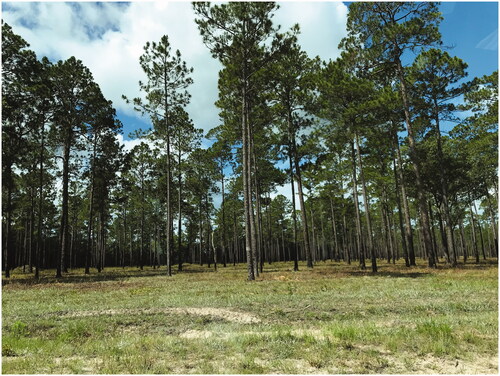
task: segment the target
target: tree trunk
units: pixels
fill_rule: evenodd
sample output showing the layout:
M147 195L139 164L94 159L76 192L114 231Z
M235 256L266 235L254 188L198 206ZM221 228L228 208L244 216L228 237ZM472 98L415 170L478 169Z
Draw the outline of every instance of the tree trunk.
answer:
M72 134L70 129L68 129L64 145L63 164L63 172L62 176L63 180L62 199L62 210L60 230L60 242L57 263L56 278L61 278L64 265L65 254L67 246L68 230L68 219L69 197L68 186L69 188L69 171L70 151Z
M271 223L270 209L270 205L271 201L270 195L268 192L268 199L269 199L267 207L266 205L267 223L267 227L268 232L267 241L268 246L267 247L269 250L272 246L272 241L273 237ZM280 261L279 248L279 241L277 244L277 261ZM271 258L269 254L268 257L268 263L271 264Z
M480 238L481 247L483 259L486 260L486 259L483 236L482 229L482 227L480 223L478 223L478 226ZM478 215L477 212L477 208L474 200L473 202L473 206L475 213L476 217Z
M408 256L409 266L416 266L415 253L413 238L413 232L411 222L410 212L408 200L406 192L406 185L403 172L403 167L401 154L397 133L398 132L394 132L396 154L397 164L397 171L398 173L401 191L401 196L403 204L404 215L405 225L405 233L404 231L405 242L408 248Z
M320 218L321 234L321 247L322 251L321 256L323 262L325 262L327 258L326 243L326 241L324 229L324 223L323 212L324 208L323 205L323 201L321 204L321 214Z
M359 260L361 269L364 270L366 269L363 240L361 222L357 189L356 164L356 159L354 146L354 142L352 141L350 142L351 148L352 178L353 192L353 199L355 208L356 220L356 244L359 256Z
M182 184L181 161L181 150L179 145L178 156L179 171L178 174L178 240L177 244L178 252L178 271L182 271L182 265L184 261L184 253L182 247L182 217L181 213L182 213L181 209L182 199ZM180 139L179 144L180 146Z
M475 252L476 264L479 264L479 253L477 243L476 233L475 226L476 228L475 221L475 220L472 208L472 203L469 207L470 211L471 224L470 222L472 233L472 239L474 251Z
M97 141L94 136L93 148L91 164L91 176L90 185L89 208L89 215L87 233L87 242L85 258L85 274L90 274L90 259L92 243L92 235L93 213L93 203L94 191L95 171L96 145Z
M497 227L494 214L493 207L488 189L486 189L486 196L488 205L488 209L490 216L493 235L494 247L495 255L498 259L498 240Z
M432 241L430 231L429 216L427 206L427 202L423 188L420 172L420 164L416 152L416 146L413 127L411 121L410 108L403 68L399 57L395 60L398 77L400 81L400 89L403 102L405 117L405 122L407 127L409 146L409 155L412 162L415 175L415 183L418 199L420 218L423 233L424 243L424 247L429 257L429 267L436 267L436 262L432 247Z
M261 195L258 178L258 167L255 152L252 139L252 157L254 166L254 176L255 198L256 222L255 226L256 230L257 258L257 267L258 271L256 275L263 272L264 258L262 226L261 203Z
M39 170L39 184L38 191L39 189L38 216L37 241L37 245L35 259L35 279L39 279L41 263L42 241L43 212L43 204L44 200L43 195L43 184L44 162L45 138L45 133L44 124L41 125L40 132L40 139Z
M293 231L293 239L294 237L293 246L294 267L294 271L299 271L298 262L298 258L299 258L298 254L297 239L297 223L296 212L295 191L294 176L292 160L291 143L289 143L289 152L290 174L291 187L292 205L292 209Z
M141 179L141 210L140 233L140 247L139 264L140 270L143 270L144 260L144 236L145 216L145 211L144 207L145 203L145 195L144 190L145 192L144 181L144 171L143 169L140 173Z
M338 240L337 236L336 223L332 197L331 199L331 196L329 200L330 201L330 205L332 218L332 227L334 239L334 258L337 262L338 261L340 260L339 253Z
M226 238L225 217L225 202L224 181L224 176L223 165L221 165L221 185L222 201L221 205L222 213L222 245L221 243L222 251L223 265L224 269L226 267L227 259Z
M393 220L391 215L388 214L388 219L389 228L392 228L392 233L391 240L393 247L393 255L392 253L393 259L393 264L397 263L396 262L396 259L399 260L399 248L397 242L396 231L396 227Z
M435 105L434 117L436 129L437 146L439 165L439 172L442 200L442 215L444 218L445 224L444 224L446 233L447 241L446 240L447 245L448 257L451 258L450 263L455 268L457 264L457 260L455 247L455 243L448 199L448 194L445 176L445 168L442 147L442 140L440 130L439 110L437 98L434 98L434 107Z
M312 259L315 264L316 261L318 249L317 251L317 247L318 248L317 244L315 231L314 214L311 206L310 210L311 222L312 241L311 248Z
M199 261L199 265L202 266L203 264L202 256L203 252L203 230L202 211L202 198L200 195L199 215L199 235L200 241L199 252L200 256Z
M383 235L383 239L384 239L383 243L385 250L385 254L387 259L387 263L390 263L391 259L391 251L392 251L389 246L389 227L387 223L387 220L386 211L384 206L385 205L381 203L380 208L380 213L382 220L382 226L381 231Z
M301 210L301 215L303 231L304 241L304 249L308 268L312 268L313 264L311 248L309 238L309 231L308 226L306 209L304 199L302 184L301 173L298 156L296 148L295 135L292 131L292 147L294 159L295 173L296 178L297 182L297 187L299 198L299 202Z
M369 201L367 194L366 185L364 177L363 167L362 160L360 152L359 139L357 132L355 132L356 151L359 163L360 177L362 185L362 190L363 200L365 208L365 216L367 224L368 240L368 249L371 256L372 272L377 272L377 268L375 251L373 243L373 234L372 230L371 221Z
M433 212L432 207L430 202L428 202L429 213L430 217L430 222L431 238L433 246L432 249L433 254L431 256L435 258L436 262L439 262L438 248L437 243L435 231L434 220ZM422 235L423 237L423 232Z
M251 176L256 176L255 166L252 165L252 161L254 152L253 134L249 119L250 107L250 103L248 100L246 115L247 119L248 147L247 163L249 199L249 208L250 230L252 254L252 261L255 277L259 277L259 254L258 231L254 209L254 193L255 195L255 201L258 201L255 193L256 185Z
M252 211L252 199L250 189L251 189L249 176L251 171L249 171L249 137L248 127L249 127L247 114L248 110L247 83L246 63L243 68L244 69L243 76L244 84L243 82L242 105L242 167L244 202L245 241L245 248L247 263L248 281L255 280L252 237L252 224L250 212Z
M464 229L462 224L462 220L459 220L459 226L461 242L461 246L464 260L464 264L466 263L468 254L467 245L465 237Z
M398 212L398 216L401 235L402 243L403 254L405 259L405 263L406 267L410 267L410 263L408 253L408 247L407 243L408 235L405 228L403 224L403 214L401 208L401 201L399 187L398 179L398 175L396 167L396 162L394 158L393 163L393 167L395 182L395 186L396 200ZM409 235L410 233L410 238L412 232L410 227Z

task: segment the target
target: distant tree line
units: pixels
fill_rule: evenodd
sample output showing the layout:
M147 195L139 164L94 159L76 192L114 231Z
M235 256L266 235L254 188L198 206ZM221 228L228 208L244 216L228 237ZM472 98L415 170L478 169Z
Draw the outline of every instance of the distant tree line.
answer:
M271 20L278 6L270 2L237 2L218 5L198 1L193 4L195 20L207 49L220 61L218 106L220 123L205 134L193 124L187 111L192 70L165 35L159 42L147 42L139 62L147 78L138 84L142 97L123 99L152 121L153 128L134 132L141 143L128 152L117 141L122 128L111 102L104 98L90 71L75 57L55 63L43 57L40 61L10 26L2 22L2 192L3 268L7 278L16 266L39 277L40 269L56 267L57 278L75 266L100 271L107 266L165 267L169 276L175 264L180 272L185 262L217 266L246 262L250 281L263 272L265 263L288 261L298 270L300 259L309 267L326 260L353 262L377 272L377 263L404 259L407 267L415 266L417 258L424 258L431 268L443 261L453 267L462 262L498 257L497 222L498 72L467 81L467 63L441 49L440 16L436 2L355 2L349 6L347 37L340 42L341 58L326 62L308 56L298 43L299 25L283 33ZM276 195L277 186L290 184L292 196ZM200 147L203 136L214 142L208 149ZM219 208L214 207L214 196L222 198Z

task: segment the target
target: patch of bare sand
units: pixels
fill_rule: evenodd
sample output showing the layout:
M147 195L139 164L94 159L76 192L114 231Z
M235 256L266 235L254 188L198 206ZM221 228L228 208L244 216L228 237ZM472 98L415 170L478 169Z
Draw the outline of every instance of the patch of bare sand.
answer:
M71 312L59 315L59 317L86 317L108 315L133 315L170 313L179 314L187 314L201 316L210 316L220 318L227 321L246 324L257 323L261 322L260 318L252 314L245 312L234 311L229 309L206 307L191 307L179 308L160 308L138 309L113 309L93 311L79 311Z
M405 371L403 373L420 374L466 374L470 375L475 374L498 374L498 358L493 356L477 356L471 361L458 360L442 358L439 358L429 354L423 357L418 357L408 354L411 360L412 365L411 369L408 369L408 364L399 359L388 359L393 367L397 370Z
M382 357L375 359L373 364L360 364L359 360L353 359L343 360L342 364L345 372L350 373L359 373L372 372L376 369L378 373L403 374L422 374L426 375L435 374L461 374L468 375L491 374L498 374L498 359L494 356L477 356L470 361L436 357L430 354L423 356L407 353L392 353L379 346L367 345L356 345L355 347L363 351L370 350L376 350ZM382 359L382 363L378 362Z
M272 336L276 332L266 331L242 331L221 333L217 332L202 330L187 330L187 331L178 335L182 338L193 339L202 339L211 337L215 337L222 338L226 339L231 337L247 335L262 336ZM291 334L298 337L308 335L320 340L327 338L321 330L313 329L295 329L291 331Z

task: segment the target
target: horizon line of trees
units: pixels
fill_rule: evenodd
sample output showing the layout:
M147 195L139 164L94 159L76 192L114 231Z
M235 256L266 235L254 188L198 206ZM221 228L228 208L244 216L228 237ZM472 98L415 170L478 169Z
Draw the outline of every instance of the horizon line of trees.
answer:
M298 42L299 24L284 33L271 20L279 5L271 2L238 2L218 5L195 1L192 9L205 46L221 63L218 101L220 124L205 134L194 125L185 109L190 100L191 69L179 50L173 51L167 36L146 44L139 62L147 80L138 84L143 96L123 99L153 122L152 129L133 134L142 142L127 153L117 141L122 128L111 102L104 98L90 71L75 57L55 63L37 57L9 25L2 23L2 191L3 269L7 278L13 268L21 266L38 278L40 269L55 268L57 278L75 266L100 271L106 266L165 267L169 276L175 264L180 272L185 262L211 265L246 262L248 280L257 278L267 262L292 261L296 272L302 259L310 269L319 261L354 262L375 272L380 261L394 262L403 257L407 267L415 266L417 258L425 259L429 267L436 267L441 259L452 267L471 258L477 263L489 257L498 257L497 221L498 71L467 81L467 63L441 49L440 14L436 3L392 2L353 3L349 7L348 36L340 42L341 58L326 62L308 56ZM291 196L276 195L276 187L291 184ZM215 141L207 150L200 147L203 136ZM214 207L214 195L221 195L221 207Z

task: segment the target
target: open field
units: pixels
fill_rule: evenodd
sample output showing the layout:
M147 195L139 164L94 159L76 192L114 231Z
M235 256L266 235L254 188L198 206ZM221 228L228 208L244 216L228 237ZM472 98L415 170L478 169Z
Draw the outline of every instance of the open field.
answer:
M11 281L3 280L2 299L2 373L238 373L447 373L498 373L498 270L495 260L487 264L462 266L456 270L440 267L437 271L422 267L407 269L403 264L389 265L381 263L378 275L359 271L356 265L348 266L337 263L320 263L311 271L301 264L301 272L291 272L292 264L279 263L268 265L258 281L246 282L245 264L216 271L195 265L185 265L185 271L170 278L163 275L164 270L108 268L99 275L84 276L83 270L74 270L59 282L53 280L54 270L43 272L41 283L33 284L27 276L15 271Z

